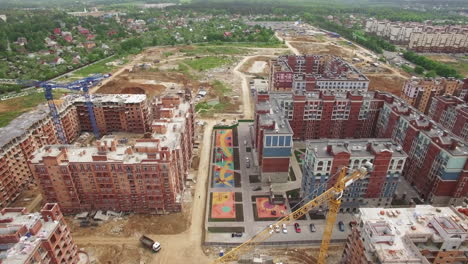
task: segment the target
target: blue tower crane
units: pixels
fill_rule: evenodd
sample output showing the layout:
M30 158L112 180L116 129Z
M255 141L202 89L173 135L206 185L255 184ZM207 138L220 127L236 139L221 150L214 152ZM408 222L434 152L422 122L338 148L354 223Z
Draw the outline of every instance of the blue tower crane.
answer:
M68 143L60 118L57 108L53 100L53 95L52 90L58 88L59 88L77 91L81 91L85 99L85 103L87 108L93 132L97 139L100 135L93 108L93 104L89 93L89 89L95 86L103 79L108 78L111 74L97 74L92 76L66 83L58 83L50 81L34 81L14 80L8 80L9 84L13 81L17 84L28 86L33 86L44 89L45 97L51 113L53 122L57 132L59 141L62 145Z

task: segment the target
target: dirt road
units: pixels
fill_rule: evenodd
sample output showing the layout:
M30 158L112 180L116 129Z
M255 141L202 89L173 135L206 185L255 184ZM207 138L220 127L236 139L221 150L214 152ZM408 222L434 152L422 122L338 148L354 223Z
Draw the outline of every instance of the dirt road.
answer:
M275 32L275 36L281 41L285 41L284 42L289 49L296 55L300 55L300 52L294 47L288 42L290 41L287 41L283 38L280 36L279 36L278 32Z
M257 57L255 56L245 56L243 60L239 62L239 64L234 68L234 72L240 79L241 77L242 94L243 110L243 114L245 119L253 119L253 111L251 101L249 85L247 77L252 77L254 76L249 76L245 74L240 71L239 70L245 62L246 63L250 58Z

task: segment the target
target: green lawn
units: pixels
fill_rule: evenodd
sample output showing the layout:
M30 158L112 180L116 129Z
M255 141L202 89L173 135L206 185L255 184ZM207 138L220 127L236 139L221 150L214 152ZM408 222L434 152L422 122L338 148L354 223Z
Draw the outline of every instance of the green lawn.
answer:
M0 102L0 127L4 127L10 123L14 119L24 113L34 108L38 105L42 103L46 102L43 91L39 93L36 93L25 96L7 100ZM60 98L61 96L71 92L65 91L54 91L54 98Z
M203 71L214 68L220 67L226 64L234 62L233 61L233 60L227 57L223 56L222 57L218 56L207 56L209 57L204 57L196 59L189 59L182 61L196 71Z
M103 60L95 64L90 65L83 68L73 73L74 76L85 77L86 77L93 74L103 73L102 74L111 72L115 67L116 66L109 66L105 65L106 63L111 62L118 59L118 57L114 56L111 57ZM123 62L125 63L125 59Z
M246 50L244 49L239 48L235 47L217 46L216 47L210 46L203 46L199 45L197 46L193 46L193 48L187 48L179 50L187 56L208 55L231 55L242 54L246 53Z
M287 46L282 43L278 41L279 42L225 42L215 43L211 42L207 43L199 44L199 46L225 46L236 47L257 48L287 48Z

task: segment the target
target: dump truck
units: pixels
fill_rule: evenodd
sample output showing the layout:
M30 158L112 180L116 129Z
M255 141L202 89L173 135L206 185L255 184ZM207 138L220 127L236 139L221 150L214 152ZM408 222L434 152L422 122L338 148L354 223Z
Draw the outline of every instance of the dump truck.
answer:
M156 252L160 251L161 247L161 246L159 242L155 241L148 237L144 235L140 237L140 242L146 247L151 249L155 252Z

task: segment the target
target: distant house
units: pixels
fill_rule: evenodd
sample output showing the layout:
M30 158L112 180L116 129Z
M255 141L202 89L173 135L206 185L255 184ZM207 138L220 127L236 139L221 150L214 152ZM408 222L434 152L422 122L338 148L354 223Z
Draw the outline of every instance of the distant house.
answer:
M108 36L112 36L118 33L116 30L109 30L107 33Z
M103 43L101 47L101 48L105 50L109 49L111 48L107 45Z
M80 26L77 27L77 28L80 34L85 35L91 34L89 33L91 32L87 29Z
M62 36L63 38L66 42L71 43L73 41L73 37L71 33L69 32L62 32Z
M93 40L96 36L92 34L89 34L86 39L89 40Z
M24 37L18 37L17 41L14 43L21 46L25 46L23 45L27 44L27 39Z
M60 28L56 28L53 30L54 34L59 35L61 34L61 29Z
M84 48L88 49L92 49L96 46L95 42L91 41L86 41L88 42L83 43Z
M64 64L66 61L62 58L60 57L56 57L53 61L52 65L53 64L57 65Z
M84 47L83 43L78 43L76 47L79 48L84 48Z
M231 37L232 36L232 32L224 32L224 37Z
M74 64L80 64L81 63L81 59L80 55L75 55L77 56L73 57L72 62Z

